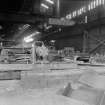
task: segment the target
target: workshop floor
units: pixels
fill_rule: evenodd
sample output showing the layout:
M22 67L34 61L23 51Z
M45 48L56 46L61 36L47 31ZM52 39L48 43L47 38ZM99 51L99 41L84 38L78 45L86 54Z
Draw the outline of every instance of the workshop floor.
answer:
M81 102L75 101L74 100L67 97L63 96L59 94L58 95L58 91L66 86L68 82L77 80L78 79L80 75L80 71L82 70L82 72L84 68L74 69L70 68L70 70L67 69L66 71L63 70L59 71L61 70L55 71L57 70L52 71L44 72L44 70L39 71L41 72L30 71L32 72L26 71L27 72L22 72L22 76L21 80L6 80L0 81L0 105L81 105ZM99 70L99 69L100 68L96 69ZM88 104L83 104L86 105Z
M77 105L77 104L79 105L80 102L76 101L73 100L63 96L59 94L58 95L58 91L66 85L68 85L67 84L71 78L75 80L78 76L75 76L75 79L73 75L69 76L67 75L69 74L64 75L63 73L59 74L59 71L58 73L54 72L51 73L53 74L45 73L45 75L42 75L42 73L37 73L30 72L32 73L23 73L22 76L21 80L8 80L0 81L0 104L3 105Z
M0 104L3 105L78 105L76 104L81 105L81 102L75 101L77 100L73 101L75 100L59 95L56 95L55 92L57 90L53 89L40 89L42 90L38 89L40 90L29 90L19 91L18 89L18 92L16 91L7 92L7 93L0 95Z

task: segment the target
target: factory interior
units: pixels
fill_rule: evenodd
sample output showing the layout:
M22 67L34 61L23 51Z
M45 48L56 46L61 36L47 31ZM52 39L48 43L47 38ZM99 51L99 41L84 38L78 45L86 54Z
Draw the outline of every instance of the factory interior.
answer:
M105 105L105 43L105 8L105 0L0 0L0 105Z

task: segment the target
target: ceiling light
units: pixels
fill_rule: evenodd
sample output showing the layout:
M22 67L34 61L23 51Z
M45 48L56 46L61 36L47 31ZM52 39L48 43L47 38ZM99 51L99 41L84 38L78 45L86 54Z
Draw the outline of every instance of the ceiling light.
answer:
M35 34L40 34L40 32L38 31L36 31Z
M51 0L45 0L51 4L53 4L55 3Z
M88 8L89 12L91 9L91 5L89 3Z
M30 42L34 41L34 39L29 37L25 37L24 40L26 43L30 43Z
M90 7L92 10L94 7L94 6L93 2L91 2Z
M52 40L49 42L54 43L55 43L55 40Z
M50 8L48 6L43 3L42 2L41 6L47 9Z
M99 4L99 0L96 0L96 6L100 5Z
M102 2L103 1L99 0L99 5L103 4L102 3Z
M36 31L35 32L31 34L28 36L26 37L34 37L36 35L40 34L40 32Z
M87 16L85 16L85 23L87 23Z
M82 13L82 9L79 9L78 11L78 15L81 15Z
M83 13L84 8L82 6L81 10Z
M82 7L80 10L80 16L82 13Z
M96 1L93 2L93 7L96 8Z
M83 12L84 13L86 8L84 7L83 6L80 10L82 15Z
M105 0L102 0L102 4L104 5L105 4Z
M73 12L73 17L76 17L76 11Z
M28 36L24 37L24 41L27 43L31 42L35 39L32 38L36 35L40 34L40 32L36 31Z

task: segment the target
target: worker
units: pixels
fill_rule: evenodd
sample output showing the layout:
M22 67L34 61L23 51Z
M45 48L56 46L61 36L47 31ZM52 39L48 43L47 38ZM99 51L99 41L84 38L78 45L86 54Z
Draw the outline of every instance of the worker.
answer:
M42 53L43 61L45 62L47 60L48 52L48 48L43 45L42 44L41 50L42 48Z
M41 42L36 48L36 52L37 60L42 61L46 61L47 59L48 54L48 50Z

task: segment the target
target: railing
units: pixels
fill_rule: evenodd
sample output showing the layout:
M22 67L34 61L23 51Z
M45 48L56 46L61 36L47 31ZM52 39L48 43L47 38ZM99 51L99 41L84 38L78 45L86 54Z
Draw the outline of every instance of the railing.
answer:
M31 64L33 62L32 55L32 48L3 48L1 49L0 58L0 63L4 64L2 63L6 64L4 63L8 64L12 64L10 63L15 64Z

